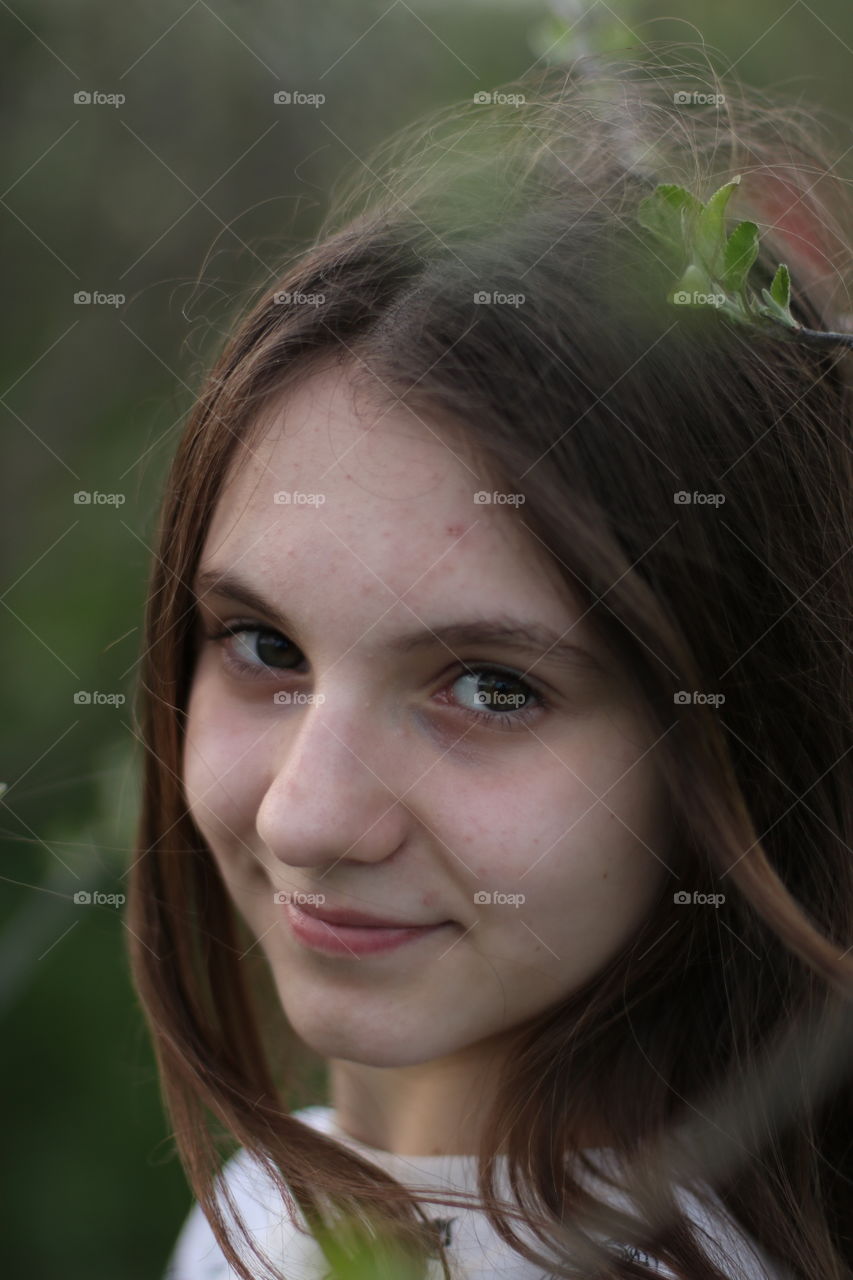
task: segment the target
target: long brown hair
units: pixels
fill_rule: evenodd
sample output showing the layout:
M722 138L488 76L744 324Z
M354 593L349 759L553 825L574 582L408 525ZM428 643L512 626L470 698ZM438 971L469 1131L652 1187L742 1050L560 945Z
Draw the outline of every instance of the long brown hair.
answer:
M278 1183L285 1205L301 1208L335 1268L370 1245L373 1275L399 1275L380 1260L379 1241L423 1266L428 1256L422 1210L396 1180L290 1115L283 1101L301 1090L305 1061L254 953L204 840L189 816L181 779L182 737L195 657L193 575L224 480L246 455L265 408L324 358L345 360L364 380L422 413L455 420L487 475L526 498L516 515L582 601L658 732L682 869L628 945L581 990L519 1028L480 1154L480 1192L497 1230L531 1260L561 1276L651 1276L646 1265L592 1239L601 1234L655 1254L686 1280L719 1280L724 1273L691 1234L672 1187L712 1188L736 1222L797 1278L850 1280L851 991L853 987L853 783L851 719L852 517L849 355L734 327L711 309L674 308L665 298L681 269L638 226L636 206L658 181L682 183L703 197L739 173L733 209L762 230L757 272L769 280L779 260L791 267L794 315L815 328L839 329L849 308L851 203L821 143L814 113L720 79L661 48L644 64L619 56L529 73L490 98L439 111L369 157L370 182L344 191L314 244L261 289L204 381L177 451L164 498L150 586L137 720L145 750L143 808L132 874L128 923L134 977L153 1035L168 1109L186 1175L232 1267L251 1280L213 1194L221 1139L243 1146ZM637 1210L616 1213L582 1188L566 1157L589 1116L606 1116ZM538 1225L545 1255L520 1241L494 1200L495 1153L507 1153L522 1223ZM726 894L723 909L684 911L673 899L678 890ZM519 306L478 304L479 290L525 295Z

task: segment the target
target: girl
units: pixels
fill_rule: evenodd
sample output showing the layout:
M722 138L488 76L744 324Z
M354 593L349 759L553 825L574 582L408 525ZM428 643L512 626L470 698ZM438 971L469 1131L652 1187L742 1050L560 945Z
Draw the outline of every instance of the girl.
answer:
M342 199L313 248L267 284L211 371L180 443L167 488L150 591L139 719L146 746L144 799L129 918L135 980L150 1023L180 1158L198 1200L171 1258L171 1280L223 1277L678 1277L682 1280L848 1280L853 1274L850 1173L853 809L851 805L851 451L845 310L851 238L849 197L815 144L813 118L741 90L618 59L536 73L413 128L364 166L369 185ZM708 227L725 242L733 214L748 223L715 277ZM240 1148L217 1177L222 1145Z

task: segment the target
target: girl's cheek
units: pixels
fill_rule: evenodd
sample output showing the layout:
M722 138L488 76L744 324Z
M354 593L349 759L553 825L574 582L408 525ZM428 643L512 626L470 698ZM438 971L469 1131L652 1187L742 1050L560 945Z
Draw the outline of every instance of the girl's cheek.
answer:
M224 706L209 703L202 688L196 686L190 699L183 755L183 782L190 813L203 835L213 844L234 843L235 835L245 839L246 826L251 824L255 789L259 787L256 771L259 762L252 748L257 742L257 730L241 732L239 723L225 713Z
M570 916L581 928L585 919L596 919L598 928L606 928L609 918L617 931L642 917L657 895L670 864L668 801L650 757L625 752L611 736L596 741L593 734L582 752L576 753L569 769L552 757L549 765L524 792L525 804L516 803L510 824L493 825L491 853L485 848L483 833L478 838L478 867L487 862L494 888L511 889L526 895L523 908L556 928ZM500 796L495 796L496 812L500 812Z

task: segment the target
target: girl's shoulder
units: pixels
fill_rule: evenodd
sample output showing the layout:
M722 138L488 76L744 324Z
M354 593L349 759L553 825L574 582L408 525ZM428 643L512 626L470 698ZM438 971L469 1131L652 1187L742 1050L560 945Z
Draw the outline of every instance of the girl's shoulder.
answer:
M282 1209L280 1196L274 1183L246 1150L241 1149L226 1162L220 1174L220 1182L226 1186L253 1241L264 1253L271 1251L273 1256L279 1251L282 1226ZM199 1205L195 1202L184 1222L163 1276L163 1280L235 1280L236 1275L221 1251L211 1228ZM288 1242L287 1263L289 1280L315 1280L323 1273L316 1267L324 1258L315 1242L292 1225L292 1241ZM318 1105L302 1108L293 1114L316 1129L331 1133L333 1129L333 1108ZM233 1232L232 1237L239 1252L250 1266L258 1262L247 1246L241 1244L239 1233ZM224 1199L220 1194L220 1204L230 1228L233 1218Z
M301 1225L286 1220L277 1188L268 1175L245 1150L239 1150L224 1166L219 1179L228 1189L254 1243L263 1252L287 1267L288 1280L318 1280L326 1274L328 1263L297 1212ZM696 1194L687 1190L678 1190L679 1201L694 1230L701 1247L725 1275L735 1280L790 1280L788 1275L771 1265L758 1248L732 1220L721 1201L712 1193ZM185 1220L162 1280L235 1280L236 1275L223 1255L197 1202ZM294 1116L320 1131L340 1138L331 1106L314 1105L293 1112ZM645 1263L663 1280L675 1280L669 1267L642 1252L623 1246L624 1255ZM626 1198L592 1175L596 1193L619 1207L627 1207ZM524 1277L543 1274L519 1258L517 1268L504 1272L508 1275ZM231 1236L250 1268L258 1262L236 1232ZM230 1227L232 1219L225 1200L220 1196L221 1209ZM605 1157L602 1173L610 1166L605 1153L598 1153Z
M232 1280L235 1274L222 1253L211 1228L197 1201L185 1219L162 1280ZM267 1175L251 1158L248 1152L241 1149L225 1163L220 1175L220 1182L226 1185L239 1214L252 1238L261 1246L269 1231L273 1201L270 1194L272 1188ZM220 1194L220 1205L230 1229L232 1218L224 1199ZM253 1255L242 1249L247 1261L251 1262ZM240 1237L232 1236L236 1243Z

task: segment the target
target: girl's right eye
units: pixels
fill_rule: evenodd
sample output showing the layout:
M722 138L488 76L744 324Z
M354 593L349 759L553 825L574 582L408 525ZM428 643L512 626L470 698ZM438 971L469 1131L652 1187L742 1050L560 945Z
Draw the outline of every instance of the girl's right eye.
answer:
M217 632L207 634L207 639L214 642L229 641L222 647L224 667L243 678L259 678L275 671L295 671L303 664L304 658L299 649L277 630L248 622L236 622L228 625Z

